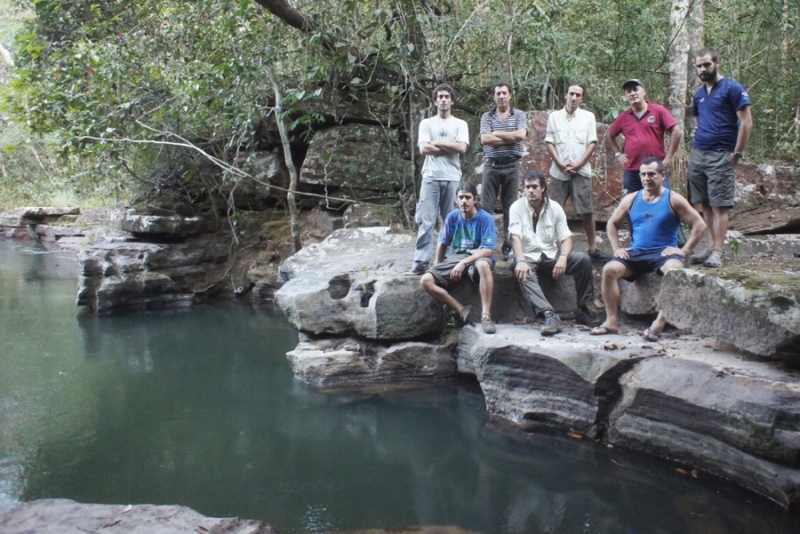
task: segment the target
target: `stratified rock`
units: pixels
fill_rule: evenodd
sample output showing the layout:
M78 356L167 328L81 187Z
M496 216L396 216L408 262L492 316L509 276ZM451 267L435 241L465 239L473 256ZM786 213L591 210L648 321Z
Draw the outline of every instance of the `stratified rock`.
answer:
M292 351L286 354L295 375L312 384L323 387L340 387L453 379L457 372L453 346L419 342L396 343L389 346L352 338L335 338L302 342Z
M286 190L289 184L289 175L278 147L269 152L257 152L250 155L242 163L242 170L250 176L236 176L232 174L226 177L222 184L220 192L227 199L233 192L233 201L237 208L245 208L256 209L265 207L276 199L286 198Z
M773 364L735 359L729 354L711 354L710 348L683 352L687 357L649 359L638 364L632 371L621 378L622 398L610 415L608 439L610 443L649 453L717 474L792 506L800 503L800 376Z
M276 294L276 299L294 328L317 335L356 335L369 339L397 340L412 339L427 334L441 332L445 324L443 309L420 286L419 277L402 274L411 264L415 237L408 234L394 234L386 227L337 230L320 244L307 247L285 261L281 267L281 278L286 282ZM530 305L524 300L508 264L504 263L495 269L492 314L497 322L513 322L533 315ZM575 286L571 276L555 282L543 282L544 292L557 312L568 313L576 309ZM452 294L464 304L473 304L473 319L480 320L480 298L477 285L466 280L452 286Z
M178 215L166 216L138 214L135 210L129 210L123 217L120 223L121 230L128 232L139 238L182 238L195 235L207 231L208 225L202 217L183 217Z
M299 176L300 182L306 184L327 185L346 188L391 191L400 187L411 173L411 161L401 158L401 150L396 140L389 137L386 130L378 126L358 124L335 127L315 134L311 142Z
M660 307L669 323L692 332L713 337L733 344L738 348L760 355L767 356L779 353L789 355L796 359L800 356L800 308L797 303L800 298L800 259L785 259L784 268L768 269L763 266L757 270L734 266L705 272L688 269L670 271L664 276L660 300Z
M462 329L458 352L458 365L461 372L474 373L479 380L490 413L521 425L552 425L583 433L594 434L618 387L616 380L642 358L657 354L657 347L624 345L609 338L599 338L575 331L548 338L541 337L539 330L527 326L499 325L495 335L483 334L479 327L470 327Z
M77 304L87 306L99 312L192 305L198 293L203 294L219 285L225 274L225 262L228 258L228 246L212 241L198 239L191 243L161 244L132 242L102 243L85 248L79 252L80 274Z
M377 206L373 204L350 204L344 213L343 218L344 224L346 228L385 226L400 225L403 219L396 206Z
M0 517L0 531L4 534L81 534L107 531L122 534L195 534L199 533L216 534L278 534L278 530L264 522L234 518L214 518L206 517L189 508L180 506L128 505L81 504L65 499L44 499L21 504Z
M731 219L731 226L742 232L737 226L740 222L739 218L743 213L763 205L770 205L773 210L780 210L793 206L797 206L800 202L800 168L788 166L777 166L740 162L736 168L735 196L734 200L735 206Z
M745 235L795 231L800 230L800 207L782 207L772 205L768 206L761 206L749 211L737 211L735 216L731 220L731 228Z
M635 315L641 315L654 314L658 312L658 300L661 290L662 276L655 273L648 273L638 278L633 282L622 280L619 281L620 294L619 309L625 313Z
M41 224L65 223L73 223L80 213L80 208L64 207L21 207L10 212L0 213L0 230L7 234L11 238L12 229L26 228L29 225L33 226Z

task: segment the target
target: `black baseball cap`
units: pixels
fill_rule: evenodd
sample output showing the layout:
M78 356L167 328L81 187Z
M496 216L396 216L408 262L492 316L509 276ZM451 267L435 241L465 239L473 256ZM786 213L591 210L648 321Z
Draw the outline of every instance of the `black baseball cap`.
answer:
M626 87L632 84L636 84L635 85L644 87L643 83L640 80L636 79L629 79L621 86L624 91Z

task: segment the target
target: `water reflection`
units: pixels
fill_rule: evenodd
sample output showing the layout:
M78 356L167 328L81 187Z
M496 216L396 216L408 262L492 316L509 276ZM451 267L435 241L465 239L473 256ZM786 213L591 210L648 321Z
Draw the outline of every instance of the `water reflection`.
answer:
M772 505L703 476L696 480L677 475L675 466L559 435L529 434L488 420L480 390L474 386L400 390L380 387L366 393L322 394L293 379L283 354L295 346L298 337L277 311L236 305L99 317L75 312L75 275L64 276L64 262L5 248L0 251L0 490L13 498L65 497L87 502L184 504L208 515L264 519L289 532L321 532L440 524L438 532L531 533L637 533L798 532L800 523ZM30 279L32 264L46 269L48 279Z

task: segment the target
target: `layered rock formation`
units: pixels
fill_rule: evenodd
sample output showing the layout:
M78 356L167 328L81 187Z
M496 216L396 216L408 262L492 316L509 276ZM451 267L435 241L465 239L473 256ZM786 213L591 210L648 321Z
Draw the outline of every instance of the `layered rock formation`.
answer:
M304 333L302 342L287 356L295 373L306 381L327 388L454 379L468 374L476 377L483 391L490 414L522 427L551 426L672 460L726 478L795 508L800 501L800 372L785 362L796 362L800 351L800 313L796 290L800 260L788 255L793 248L770 241L741 242L741 250L783 252L784 256L738 258L750 268L748 278L734 276L733 267L716 271L674 270L664 277L653 275L623 286L621 308L631 314L651 314L660 308L670 320L699 334L666 333L659 343L648 343L637 335L643 326L622 328L622 335L599 337L567 324L562 334L544 339L519 294L506 262L498 262L492 313L499 322L497 335L485 335L479 326L467 326L459 332L448 325L446 315L418 285L419 278L401 274L412 254L412 237L391 234L388 227L337 231L327 240L296 255L282 265L280 274L286 282L277 293L277 301L294 326ZM556 308L574 308L574 287L565 291L546 286ZM476 289L464 281L453 290L462 301L478 304ZM779 272L793 283L775 284ZM761 359L762 353L778 359Z

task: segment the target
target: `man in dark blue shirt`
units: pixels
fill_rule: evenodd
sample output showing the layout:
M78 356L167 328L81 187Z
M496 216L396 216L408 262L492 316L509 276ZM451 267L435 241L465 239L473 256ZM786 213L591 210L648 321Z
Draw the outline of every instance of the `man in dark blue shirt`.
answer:
M733 205L735 177L735 167L741 159L752 128L752 120L749 95L742 85L721 75L718 70L720 62L717 52L709 47L698 51L695 61L696 72L703 84L694 96L692 111L695 121L694 134L695 138L688 169L691 202L702 204L708 235L708 249L693 255L690 259L692 263L702 263L707 267L722 267L722 248L729 222L728 211Z

